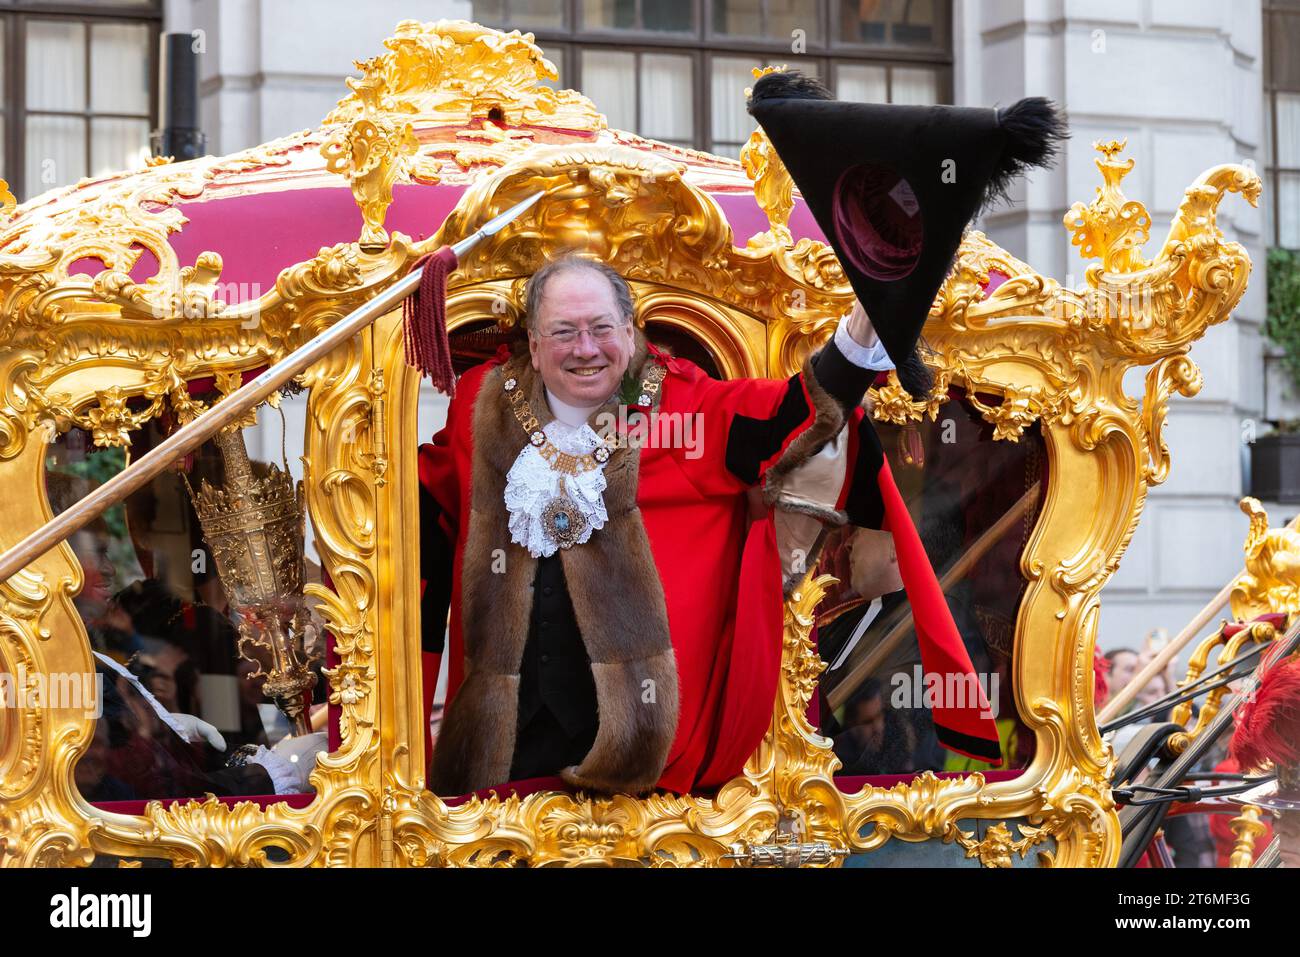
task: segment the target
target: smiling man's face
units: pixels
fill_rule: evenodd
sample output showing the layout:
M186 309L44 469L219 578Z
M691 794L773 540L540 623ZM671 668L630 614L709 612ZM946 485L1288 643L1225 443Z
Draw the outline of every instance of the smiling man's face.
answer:
M532 365L541 375L546 386L562 402L581 407L602 405L619 387L634 351L634 326L619 313L613 289L606 278L594 270L575 268L552 275L546 283L537 316L531 318L529 341ZM564 343L550 335L565 330L584 330L572 342ZM599 341L593 332L613 326L613 334L605 341Z

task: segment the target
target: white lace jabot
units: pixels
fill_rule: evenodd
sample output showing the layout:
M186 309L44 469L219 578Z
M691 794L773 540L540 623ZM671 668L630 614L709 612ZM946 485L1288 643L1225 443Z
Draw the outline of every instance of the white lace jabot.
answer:
M507 476L504 495L512 541L524 547L535 557L548 557L558 550L559 544L545 529L541 517L547 505L560 494L560 481L563 477L565 491L588 518L588 524L575 543L585 543L594 531L603 527L608 518L603 498L606 482L602 468L573 475L563 475L553 469L531 442L523 447ZM585 409L562 403L547 389L547 401L556 417L543 428L549 440L563 452L578 456L586 455L602 444L600 438L585 422L596 407Z

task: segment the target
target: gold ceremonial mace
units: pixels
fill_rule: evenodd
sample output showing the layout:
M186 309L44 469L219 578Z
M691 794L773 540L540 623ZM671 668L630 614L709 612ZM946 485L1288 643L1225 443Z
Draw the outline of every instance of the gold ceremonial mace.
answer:
M303 571L305 508L301 482L295 482L286 461L283 470L272 465L265 476L255 476L245 445L241 429L219 432L215 440L224 461L225 481L219 489L203 480L197 493L185 478L206 542L213 554L219 578L238 619L240 655L258 666L248 679L265 676L262 691L290 721L293 736L310 734L311 728L306 708L317 679L309 667L316 658L305 654L304 636L309 617L303 593ZM270 669L265 671L263 658L252 651L259 647L270 654Z
M418 289L423 270L413 270L380 295L373 298L190 422L99 488L0 555L0 582L6 581L26 565L76 532L111 506L125 499L177 460L184 457L267 398L294 377L344 343ZM545 193L538 192L489 221L473 234L450 247L458 259L482 239L495 234L537 202Z

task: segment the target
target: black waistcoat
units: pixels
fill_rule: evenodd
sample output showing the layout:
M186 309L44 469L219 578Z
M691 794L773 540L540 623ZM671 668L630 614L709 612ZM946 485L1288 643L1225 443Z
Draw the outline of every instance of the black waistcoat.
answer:
M512 776L530 777L558 772L564 765L579 763L593 742L598 722L596 690L589 660L567 590L559 553L539 560L533 586L533 599L530 626L521 666L517 737Z

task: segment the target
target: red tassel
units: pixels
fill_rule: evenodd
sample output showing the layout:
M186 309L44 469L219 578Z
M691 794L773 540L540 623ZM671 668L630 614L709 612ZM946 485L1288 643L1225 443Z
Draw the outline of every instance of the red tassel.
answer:
M1270 760L1277 766L1300 766L1300 659L1290 659L1267 669L1252 699L1238 712L1237 725L1231 744L1231 753L1243 770L1258 769Z
M406 298L403 303L404 336L407 363L432 379L434 387L451 397L455 396L455 376L447 330L445 301L447 276L458 264L451 247L444 247L417 260L411 267L424 269L416 292Z

